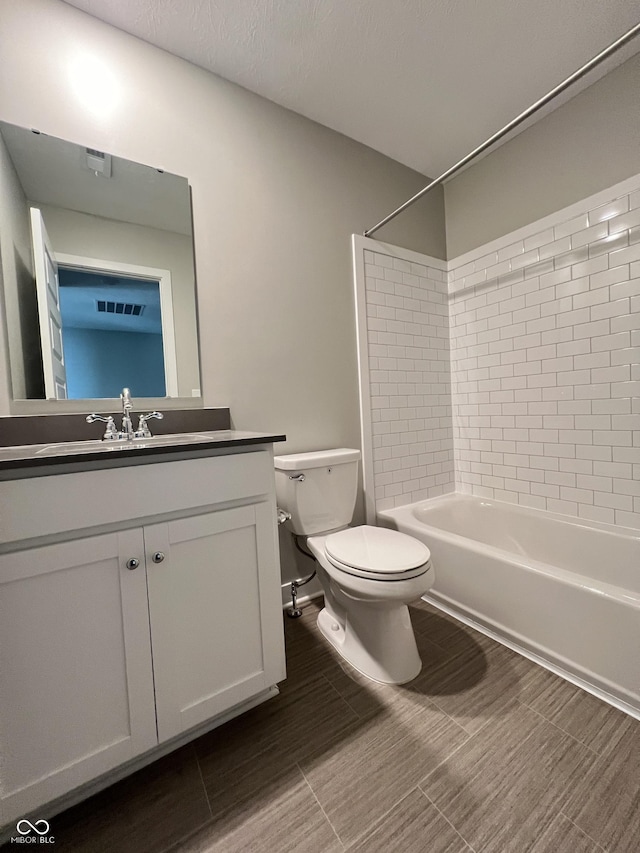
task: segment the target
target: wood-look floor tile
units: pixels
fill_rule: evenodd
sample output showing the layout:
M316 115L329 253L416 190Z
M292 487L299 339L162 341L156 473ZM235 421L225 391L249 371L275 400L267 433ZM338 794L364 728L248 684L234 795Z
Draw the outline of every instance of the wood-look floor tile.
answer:
M409 606L412 624L416 632L422 634L446 651L450 650L455 646L461 645L470 638L470 630L464 624L420 599Z
M360 726L340 741L328 746L301 762L301 767L313 791L343 843L348 844L370 828L375 817L385 813L416 786L418 781L462 744L468 737L460 727L422 696L408 691L392 703L393 709L361 721Z
M473 848L484 853L528 853L541 835L558 815L576 785L597 759L594 753L525 706L515 703L515 709L503 722L488 726L472 738L419 785Z
M634 719L596 697L550 672L539 667L538 683L541 687L535 696L524 698L521 694L521 700L578 740L599 753L605 753L615 748L624 734L640 725Z
M219 814L237 803L258 795L269 787L273 779L288 772L293 763L327 743L340 738L342 732L349 730L359 723L359 718L323 676L303 682L298 689L276 697L204 736L194 743L213 815Z
M603 849L579 829L564 815L560 813L534 843L528 853L602 853Z
M77 853L156 853L209 820L210 812L193 748L187 746L161 759L76 806L50 820L51 832L56 837L56 847Z
M311 604L305 606L302 617L295 619L286 617L284 622L285 634L287 680L281 684L281 690L286 693L293 685L298 686L305 680L316 677L320 674L331 671L338 666L337 656L329 644L321 636L316 626L316 622L319 609Z
M414 790L374 826L367 834L348 849L350 853L437 853L474 853L471 849L420 790Z
M471 734L476 732L492 719L499 720L504 708L509 701L518 698L520 691L520 672L516 654L504 648L482 650L479 644L474 654L453 657L431 670L425 669L412 685L420 690Z
M276 853L339 853L343 848L298 768L294 767L260 797L237 807L220 819L212 821L192 835L171 848L171 853Z
M622 736L614 748L598 758L596 762L586 770L573 792L563 811L581 829L608 851L619 853L636 853L640 847L640 722L634 721L635 725Z

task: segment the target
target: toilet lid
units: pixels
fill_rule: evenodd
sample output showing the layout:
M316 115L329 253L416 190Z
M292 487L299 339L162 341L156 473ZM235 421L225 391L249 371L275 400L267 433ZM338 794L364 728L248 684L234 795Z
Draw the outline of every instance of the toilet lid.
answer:
M325 541L325 551L329 557L348 567L383 574L402 573L426 564L430 559L430 551L423 543L412 537L394 530L366 525L362 525L329 535Z

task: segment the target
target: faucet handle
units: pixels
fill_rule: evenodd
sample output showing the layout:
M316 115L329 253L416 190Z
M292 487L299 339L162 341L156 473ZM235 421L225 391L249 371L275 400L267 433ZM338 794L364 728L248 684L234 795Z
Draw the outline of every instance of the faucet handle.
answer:
M105 431L101 440L114 440L118 438L118 434L113 416L105 416L94 413L86 416L86 423L92 423L96 421L100 421L106 423Z
M140 415L139 418L138 427L136 431L136 437L151 437L151 433L147 423L148 419L157 419L161 420L165 416L160 412L154 411L145 415Z

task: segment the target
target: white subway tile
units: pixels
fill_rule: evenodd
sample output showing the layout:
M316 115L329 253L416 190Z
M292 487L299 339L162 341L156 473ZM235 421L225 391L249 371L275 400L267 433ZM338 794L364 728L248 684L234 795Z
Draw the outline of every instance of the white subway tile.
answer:
M563 253L570 251L572 247L572 241L570 235L543 245L539 248L539 256L541 260L552 258Z
M515 257L524 253L524 241L519 241L498 251L498 261L501 262Z
M594 368L591 372L591 378L593 383L610 382L610 383L619 382L625 382L631 379L630 365L626 364L610 367Z
M618 478L631 479L632 475L632 465L629 463L611 462L593 461L593 471L595 475Z
M598 257L594 257L589 260L578 263L572 264L572 277L577 278L584 276L595 274L601 271L608 269L609 263L609 256L605 254Z
M609 292L603 288L601 289L593 290L573 296L572 300L573 304L573 308L591 307L609 301Z
M618 495L614 493L594 491L594 505L608 507L618 510L631 510L633 506L633 500L631 496L622 495Z
M549 228L524 239L524 250L526 251L537 248L554 240L553 228Z
M557 345L557 355L560 357L570 355L576 355L588 353L590 352L590 340L587 338L576 341L571 340L559 342Z
M609 508L580 504L579 507L579 517L598 522L611 523L615 523L615 511Z
M577 249L569 251L555 257L554 264L556 270L562 269L567 267L571 267L576 264L586 262L588 259L588 246L582 246ZM571 276L577 278L576 274Z
M609 232L607 221L602 223L598 223L584 230L576 232L571 236L571 242L573 249L600 239L607 236Z
M612 268L621 265L625 265L634 262L640 261L640 243L635 243L637 244L612 252L609 258L609 267Z
M567 327L565 326L577 327L581 324L589 322L590 318L589 308L581 308L564 312L556 318L556 324L557 328ZM585 336L591 336L588 332ZM606 330L608 333L608 324Z
M634 228L638 225L640 225L640 209L630 211L629 213L624 213L619 216L615 216L609 220L609 234L615 234L619 231L626 231L630 228Z
M612 317L611 322L611 332L614 333L625 331L633 332L640 329L640 311L630 313L625 316L620 316ZM627 300L619 300L616 302L610 304L615 305L623 303Z
M633 434L631 430L594 430L593 435L593 444L598 445L617 446L619 447L632 446L633 442Z
M616 200L600 206L591 211L588 217L590 225L600 222L608 220L625 212L629 209L629 200L626 195Z
M622 232L610 235L602 239L589 244L589 257L593 258L616 251L629 245L628 233L625 231Z
M627 296L610 302L609 301L599 304L591 306L590 318L592 321L600 319L624 317L624 322L617 321L615 325L618 326L623 325L625 329L616 328L611 331L619 331L633 328L633 324L628 324L628 320L630 312L630 300ZM640 327L640 312L637 316L636 327ZM597 293L601 291L593 291ZM609 296L608 292L604 291Z
M549 511L572 516L577 516L578 505L577 503L564 500L547 499L547 507Z
M587 337L591 338L608 335L610 327L608 319L582 323L578 320L576 325L573 327L574 339ZM575 313L577 316L582 311L588 311L588 309L579 309ZM563 317L569 316L566 313ZM593 350L593 342L592 347Z
M589 220L588 215L584 214L564 222L558 225L554 226L554 235L557 240L563 237L585 229L589 226Z
M583 369L609 367L610 365L611 356L609 351L604 351L602 352L590 353L582 355L576 355L574 358L574 367L577 369Z
M585 276L581 278L571 279L556 286L556 298L561 298L574 295L588 291L590 288L590 276ZM571 268L567 268L570 272Z
M623 526L634 528L640 528L640 512L620 511L616 510L615 514L616 524Z
M640 278L633 278L628 281L612 285L609 290L610 298L612 301L628 297L635 298L640 296Z

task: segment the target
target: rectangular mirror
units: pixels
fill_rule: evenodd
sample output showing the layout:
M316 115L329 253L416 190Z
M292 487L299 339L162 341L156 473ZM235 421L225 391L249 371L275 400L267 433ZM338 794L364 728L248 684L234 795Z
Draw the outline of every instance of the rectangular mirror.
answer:
M125 385L135 397L200 397L200 381L190 189L186 178L0 121L0 254L4 319L6 325L13 400L48 400L117 398Z

